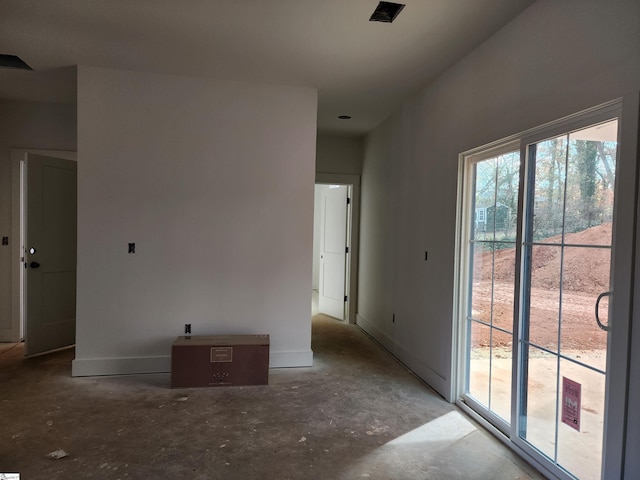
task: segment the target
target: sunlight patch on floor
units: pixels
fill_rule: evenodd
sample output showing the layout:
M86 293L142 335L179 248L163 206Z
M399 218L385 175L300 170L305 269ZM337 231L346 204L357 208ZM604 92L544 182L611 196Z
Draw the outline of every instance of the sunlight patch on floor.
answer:
M458 457L468 455L471 459L476 452L468 452L469 445L475 445L479 439L466 441L479 433L475 425L457 411L451 411L392 440L382 444L367 455L359 459L348 467L339 478L341 479L366 478L373 480L395 478L402 478L406 480L422 480L426 478L476 478L468 475L476 467L466 460L454 461ZM486 457L489 450L481 452L482 459Z
M476 430L476 427L457 411L452 411L387 443L387 445L394 446L398 446L412 444L422 444L437 443L441 444L448 443L453 443Z

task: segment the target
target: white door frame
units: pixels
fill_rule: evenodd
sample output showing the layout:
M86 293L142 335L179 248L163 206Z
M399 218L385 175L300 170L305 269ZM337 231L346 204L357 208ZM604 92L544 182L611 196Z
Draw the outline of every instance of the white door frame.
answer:
M344 174L316 173L316 184L346 185L351 187L351 213L348 217L348 225L349 251L346 272L346 280L345 285L347 300L345 307L345 319L350 324L356 324L357 302L358 258L359 246L359 214L360 192L360 175Z
M12 148L11 153L11 166L12 170L11 187L11 259L11 329L9 342L20 342L24 337L24 271L22 260L24 249L24 219L23 196L23 176L22 167L28 153L45 155L70 160L77 161L77 152L71 151L24 148Z

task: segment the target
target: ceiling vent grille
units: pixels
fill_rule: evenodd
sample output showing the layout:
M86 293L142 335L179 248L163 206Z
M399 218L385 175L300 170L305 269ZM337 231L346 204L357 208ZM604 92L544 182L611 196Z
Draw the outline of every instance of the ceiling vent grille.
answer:
M371 16L370 21L389 23L393 22L405 6L405 4L401 4L389 2L381 1Z
M14 55L0 54L0 68L4 68L24 70L32 70L32 68L28 65L21 59L17 56Z

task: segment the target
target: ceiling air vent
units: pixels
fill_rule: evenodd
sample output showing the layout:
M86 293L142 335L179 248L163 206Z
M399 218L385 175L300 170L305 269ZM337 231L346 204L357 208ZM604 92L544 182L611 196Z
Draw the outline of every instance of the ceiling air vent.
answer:
M5 68L25 70L32 70L32 68L28 65L21 59L17 56L14 55L0 54L0 68Z
M370 21L389 23L393 22L398 15L405 6L405 4L401 4L389 2L381 1L371 16Z

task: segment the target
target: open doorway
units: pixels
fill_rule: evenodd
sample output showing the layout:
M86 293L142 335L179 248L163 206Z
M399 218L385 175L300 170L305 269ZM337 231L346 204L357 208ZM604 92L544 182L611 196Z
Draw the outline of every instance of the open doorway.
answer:
M356 312L358 231L357 226L358 213L359 177L352 175L326 175L318 175L315 188L312 295L312 315L324 314L346 323L355 323Z
M76 234L76 153L72 152L14 149L12 153L14 194L12 236L20 241L13 243L12 255L14 259L12 273L13 294L12 299L12 341L25 340L25 355L32 356L71 346L75 343Z
M313 289L317 294L317 311L341 321L345 321L346 305L349 299L346 290L348 274L348 262L350 238L348 226L348 218L350 214L350 187L346 185L315 185L314 217L314 228Z

